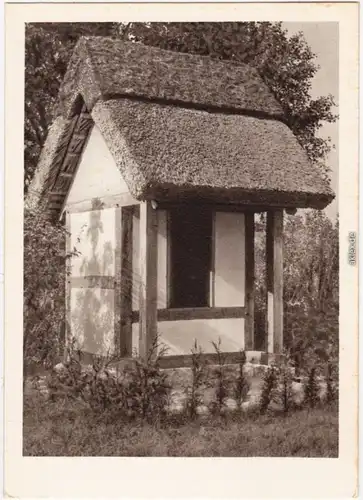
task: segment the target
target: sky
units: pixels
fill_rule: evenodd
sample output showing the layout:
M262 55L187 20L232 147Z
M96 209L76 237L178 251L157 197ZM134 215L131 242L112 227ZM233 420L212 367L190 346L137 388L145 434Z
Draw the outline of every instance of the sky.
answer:
M303 32L305 38L313 53L316 54L316 63L320 67L312 82L312 88L311 93L313 98L325 95L332 94L337 107L333 110L335 114L339 114L338 104L339 94L339 28L338 23L334 22L306 23L290 22L284 22L283 27L288 30L290 36L300 31ZM322 137L330 137L332 142L335 147L330 153L327 159L328 164L331 169L331 186L336 194L336 198L326 211L330 217L335 218L338 210L338 202L337 198L338 192L338 130L339 126L338 121L333 124L325 123L319 132Z

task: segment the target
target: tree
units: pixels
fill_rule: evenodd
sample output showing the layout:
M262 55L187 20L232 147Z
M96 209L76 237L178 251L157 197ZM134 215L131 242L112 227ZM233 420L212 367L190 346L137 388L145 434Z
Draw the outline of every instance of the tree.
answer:
M284 228L284 341L298 366L320 364L324 364L328 361L337 364L339 347L339 225L338 218L334 224L322 211L309 210L302 214L285 216ZM266 326L266 278L265 255L265 225L260 223L256 238L256 303L255 330L262 338L257 348L265 348Z
M317 162L327 174L329 169L325 163L326 155L330 148L329 141L318 137L317 133L323 122L333 122L336 118L332 112L333 100L332 96L323 96L313 100L310 95L311 81L318 69L314 56L301 33L290 37L280 23L261 22L189 23L48 23L28 24L26 31L25 108L25 192L33 174L39 153L46 136L47 129L52 119L53 106L73 48L78 38L83 35L99 35L110 36L176 51L205 55L222 60L232 60L238 63L248 63L256 68L283 108L286 121L313 162Z
M289 38L286 30L282 29L282 23L260 22L239 22L207 23L200 22L196 23L133 23L127 26L127 38L166 49L203 55L222 60L232 60L237 62L250 64L256 68L283 108L286 121L305 149L312 161L324 160L330 148L327 140L317 137L317 133L323 122L333 122L337 119L331 111L334 101L331 95L312 99L310 95L311 81L318 70L314 55L305 40L301 32Z
M24 147L25 165L24 174L24 189L26 193L35 170L40 152L46 138L48 129L53 119L53 110L58 94L59 88L65 73L73 49L79 37L85 35L101 35L110 36L115 34L115 23L37 23L35 24L27 24L25 36L25 106Z

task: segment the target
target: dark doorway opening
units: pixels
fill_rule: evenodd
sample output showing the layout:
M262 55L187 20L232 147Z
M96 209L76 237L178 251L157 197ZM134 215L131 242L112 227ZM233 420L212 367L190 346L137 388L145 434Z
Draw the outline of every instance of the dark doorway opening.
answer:
M203 307L209 307L210 287L210 277L212 253L212 214L210 210L180 207L170 211L170 302L169 307L174 308Z

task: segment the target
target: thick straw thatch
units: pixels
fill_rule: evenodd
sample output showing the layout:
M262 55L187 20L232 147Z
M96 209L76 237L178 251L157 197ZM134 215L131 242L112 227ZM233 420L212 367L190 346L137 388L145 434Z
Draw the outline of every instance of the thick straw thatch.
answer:
M72 130L71 126L71 120L66 119L59 115L54 121L48 132L47 139L41 153L36 170L27 194L25 201L25 206L28 208L33 208L37 206L48 184L51 188L52 180L54 181L62 164L56 164L56 161L59 157L59 151L62 147L65 141L69 140L69 135Z
M333 193L317 168L310 163L305 153L288 127L279 121L259 119L241 115L228 115L157 104L138 102L127 99L119 99L96 103L92 115L103 135L134 197L138 199L196 197L223 202L249 202L292 205L298 207L312 206L321 208L332 200Z
M101 38L90 37L81 40L76 47L59 96L58 116L48 136L30 192L50 193L53 210L59 210L63 204L89 132L89 113L101 132L133 196L138 199L177 200L190 198L215 202L254 203L264 206L286 206L323 208L331 202L334 195L319 169L310 163L306 154L291 131L280 119L281 109L254 69L247 66L215 61L210 58L170 52L146 46ZM88 110L79 106L84 101Z
M81 93L89 111L97 100L117 96L130 96L188 104L193 104L200 107L242 110L279 117L283 114L281 108L254 68L246 65L218 61L207 57L179 53L135 43L119 41L101 37L87 37L81 39L76 47L60 93L59 112L66 116L72 113L73 107L79 93Z

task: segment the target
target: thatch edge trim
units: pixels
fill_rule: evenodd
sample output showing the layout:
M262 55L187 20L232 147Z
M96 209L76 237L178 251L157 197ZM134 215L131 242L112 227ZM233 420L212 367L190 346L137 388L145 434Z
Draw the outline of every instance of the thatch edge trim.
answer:
M28 188L27 194L24 201L24 208L30 210L36 208L42 200L44 188L51 172L56 153L62 141L67 134L72 120L59 116L58 116L50 127L44 144L42 148L37 166L32 180Z
M91 114L95 124L100 130L103 137L125 182L132 196L137 200L144 201L144 192L147 188L147 178L141 173L137 163L131 156L125 140L117 125L112 118L110 111L103 106L103 101L99 101L94 107ZM128 157L125 159L125 154Z

